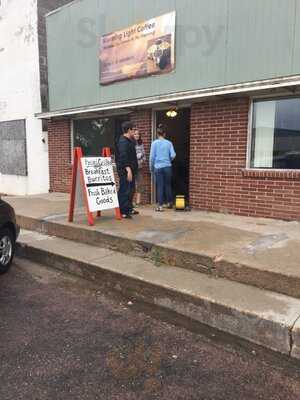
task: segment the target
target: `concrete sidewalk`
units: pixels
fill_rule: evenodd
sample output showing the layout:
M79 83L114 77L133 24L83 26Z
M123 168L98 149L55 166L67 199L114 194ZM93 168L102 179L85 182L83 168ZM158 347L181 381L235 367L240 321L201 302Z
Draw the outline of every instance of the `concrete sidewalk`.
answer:
M141 214L132 220L116 221L112 212L104 213L94 227L88 227L84 212L76 214L76 221L71 224L67 222L68 196L61 194L49 194L40 196L6 198L15 208L19 222L23 230L19 239L18 254L23 257L79 276L95 282L103 283L135 298L246 340L295 358L300 359L300 254L298 250L300 242L300 223L240 217L194 211L187 213L178 213L171 211L156 214L151 207L140 208Z
M154 262L201 272L300 298L300 223L258 218L252 218L196 211L182 213L168 210L164 213L155 213L152 207L141 208L140 215L131 220L116 221L112 212L104 212L102 217L97 220L94 227L88 227L86 217L82 212L76 215L74 224L67 223L68 195L56 193L42 195L25 197L6 197L5 199L14 206L21 226L26 229L38 231L68 239L108 248L132 255L150 259Z
M164 310L227 333L296 359L300 359L300 300L287 296L220 278L215 278L198 272L186 270L182 268L166 266L159 268L154 267L151 262L117 252L42 234L23 230L20 236L16 254L30 260L80 277L85 279L111 288L125 295Z

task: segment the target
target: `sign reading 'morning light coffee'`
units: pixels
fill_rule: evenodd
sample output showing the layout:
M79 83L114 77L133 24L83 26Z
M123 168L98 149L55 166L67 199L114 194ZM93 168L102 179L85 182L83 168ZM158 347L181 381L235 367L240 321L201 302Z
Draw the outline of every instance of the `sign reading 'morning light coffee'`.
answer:
M144 77L150 75L170 73L175 67L175 31L176 11L169 13L132 26L126 29L105 35L101 37L100 50L100 84L105 85L119 81Z
M89 209L91 212L100 211L117 208L119 207L116 187L111 157L87 157L85 158L81 158L81 162L84 180L86 186Z

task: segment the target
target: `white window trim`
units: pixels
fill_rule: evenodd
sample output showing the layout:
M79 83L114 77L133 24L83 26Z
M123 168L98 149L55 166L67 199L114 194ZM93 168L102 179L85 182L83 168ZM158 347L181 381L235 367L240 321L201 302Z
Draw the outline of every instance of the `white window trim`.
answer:
M246 170L254 171L269 172L295 172L300 171L300 169L289 169L267 168L259 168L251 167L251 154L252 146L253 124L253 116L254 102L261 101L269 101L283 99L296 98L300 98L300 93L296 93L290 96L284 95L279 95L275 96L273 95L265 96L267 95L255 96L251 97L251 101L248 114L249 116L248 124L247 145L246 168Z
M248 125L247 142L247 146L246 165L246 169L254 169L250 166L251 164L251 152L252 142L253 122L253 113L254 101L255 100L251 99L250 105L248 113Z

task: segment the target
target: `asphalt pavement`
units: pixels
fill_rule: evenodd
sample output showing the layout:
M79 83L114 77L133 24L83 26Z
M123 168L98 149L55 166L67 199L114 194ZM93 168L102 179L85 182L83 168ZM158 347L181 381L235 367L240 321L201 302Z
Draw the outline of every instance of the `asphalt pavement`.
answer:
M0 400L78 400L140 400L156 399L169 400L279 400L300 399L300 368L284 359L261 357L257 349L249 350L216 339L214 333L202 334L168 322L168 317L155 318L155 312L135 303L135 299L127 299L84 281L23 260L17 260L10 273L0 277Z

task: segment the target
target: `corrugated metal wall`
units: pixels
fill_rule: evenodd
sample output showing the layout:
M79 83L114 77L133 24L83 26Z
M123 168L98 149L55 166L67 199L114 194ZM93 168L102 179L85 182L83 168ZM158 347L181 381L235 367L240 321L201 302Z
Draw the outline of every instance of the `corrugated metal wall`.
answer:
M51 110L103 103L193 89L197 89L296 74L300 74L300 0L109 0L79 0L47 17L50 108ZM166 75L122 82L104 87L99 85L99 39L102 34L111 32L168 12L177 10L176 57L176 72Z

